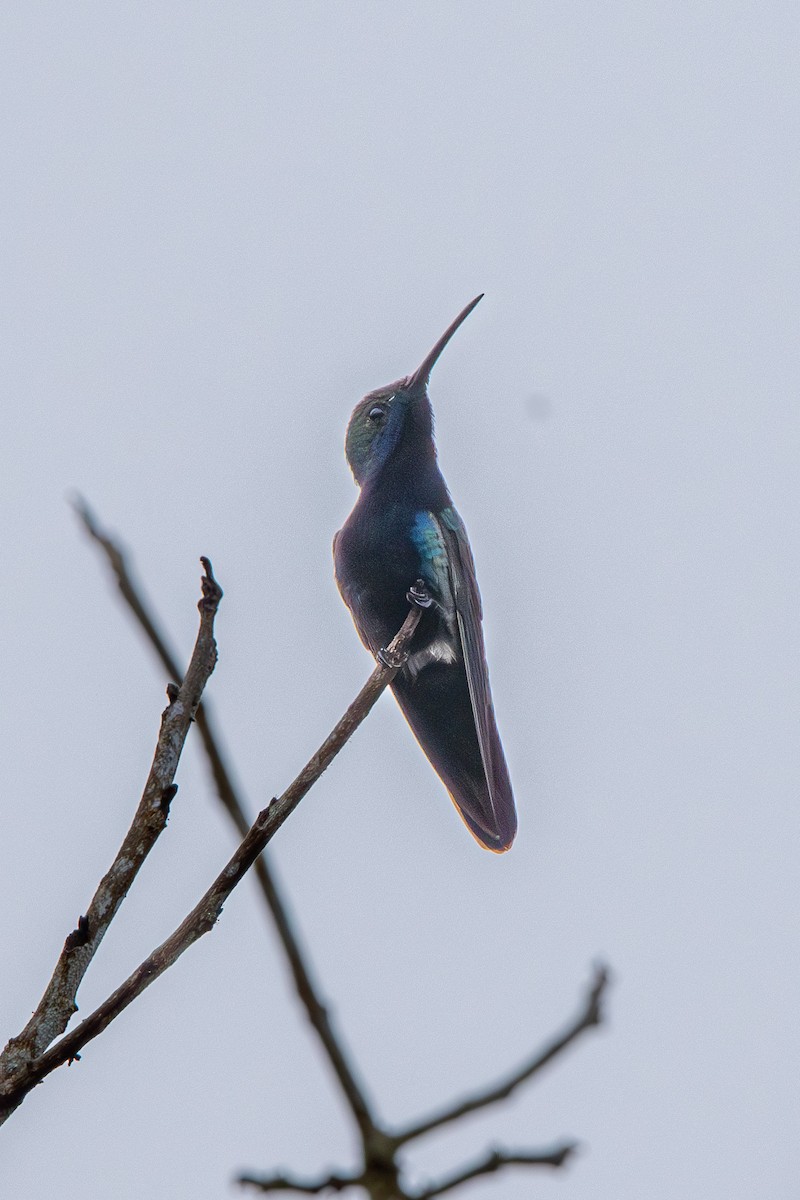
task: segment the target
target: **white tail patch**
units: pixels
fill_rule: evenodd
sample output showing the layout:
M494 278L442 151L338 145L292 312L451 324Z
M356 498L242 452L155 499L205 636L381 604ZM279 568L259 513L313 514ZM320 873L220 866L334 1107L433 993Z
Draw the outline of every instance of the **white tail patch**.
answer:
M442 663L448 665L455 664L458 660L458 655L455 646L444 638L440 637L432 641L428 646L409 657L406 666L414 678L425 668L432 663Z

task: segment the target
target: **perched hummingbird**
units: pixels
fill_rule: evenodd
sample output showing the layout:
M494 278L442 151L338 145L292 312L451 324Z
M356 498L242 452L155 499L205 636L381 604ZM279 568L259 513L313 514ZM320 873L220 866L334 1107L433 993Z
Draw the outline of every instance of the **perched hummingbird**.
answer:
M433 414L427 390L431 369L454 333L483 296L478 296L460 313L413 374L368 394L355 408L346 431L346 456L361 494L346 523L334 540L335 575L340 592L352 615L361 640L376 658L400 629L411 601L423 609L405 664L390 686L422 749L447 788L463 820L479 842L497 853L510 848L517 825L512 789L494 715L482 630L482 609L468 537L438 466L433 434Z

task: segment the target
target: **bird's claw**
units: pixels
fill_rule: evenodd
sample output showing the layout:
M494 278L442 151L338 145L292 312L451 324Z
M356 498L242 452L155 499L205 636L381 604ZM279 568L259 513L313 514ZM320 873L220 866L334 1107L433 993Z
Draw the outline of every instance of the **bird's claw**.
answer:
M418 579L407 592L406 597L409 603L413 604L422 609L429 609L435 602L422 579Z
M428 591L423 579L417 579L406 594L407 601L423 610L430 608L435 605L435 601ZM377 653L376 657L379 663L390 669L394 669L402 665L407 655L395 655L387 648L381 648Z

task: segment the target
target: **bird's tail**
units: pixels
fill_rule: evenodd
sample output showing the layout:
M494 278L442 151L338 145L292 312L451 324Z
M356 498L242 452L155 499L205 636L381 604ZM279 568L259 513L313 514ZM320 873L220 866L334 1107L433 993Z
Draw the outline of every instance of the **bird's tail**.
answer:
M393 680L392 689L401 708L420 745L447 789L462 818L472 834L483 846L497 853L505 852L512 844L518 826L512 790L503 750L493 716L490 721L488 754L482 756L466 677L462 665L430 664L414 679L403 671Z

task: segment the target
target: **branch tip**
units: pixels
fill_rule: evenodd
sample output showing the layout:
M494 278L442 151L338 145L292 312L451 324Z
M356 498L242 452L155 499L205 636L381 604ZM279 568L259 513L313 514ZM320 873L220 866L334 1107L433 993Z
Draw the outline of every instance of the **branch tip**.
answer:
M471 1180L481 1176L495 1173L508 1166L531 1166L548 1167L556 1169L562 1167L577 1149L577 1143L570 1142L542 1151L507 1151L500 1149L492 1149L480 1160L416 1194L414 1200L430 1200L454 1189Z
M606 991L610 983L611 976L608 967L602 963L598 963L595 967L594 981L591 987L587 1000L586 1025L600 1025L604 1019L603 1003Z
M204 573L201 583L203 596L198 606L201 612L205 609L215 613L224 594L222 589L214 576L211 561L207 556L201 556L200 561L203 567Z

